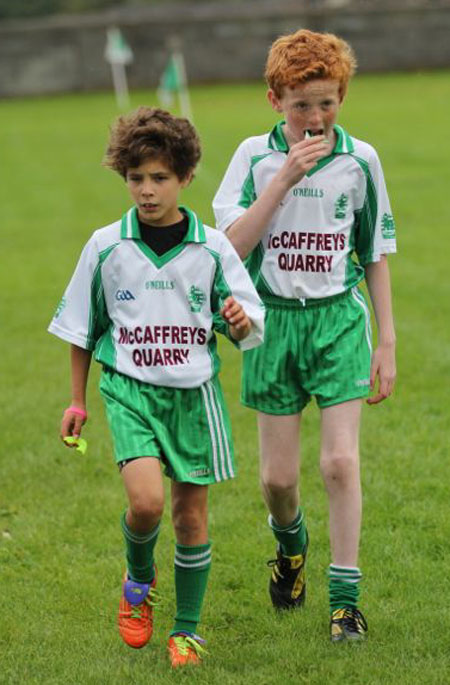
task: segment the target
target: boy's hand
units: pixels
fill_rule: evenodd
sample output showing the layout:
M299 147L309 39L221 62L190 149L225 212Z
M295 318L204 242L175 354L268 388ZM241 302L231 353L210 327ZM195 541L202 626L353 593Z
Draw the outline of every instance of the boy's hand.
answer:
M370 387L371 391L375 391L377 376L379 380L378 385L378 391L374 396L367 399L367 404L371 405L379 403L391 395L394 385L396 376L395 353L395 345L391 344L380 344L374 352L372 357L370 379Z
M242 306L230 295L225 301L223 306L220 312L225 321L229 324L230 335L237 341L243 340L250 333L251 327L251 323Z
M61 423L60 434L61 439L65 442L65 438L70 437L77 438L81 435L82 427L87 420L87 413L85 408L80 406L71 405L68 409L65 410ZM64 443L69 447L76 447L76 444L70 444Z
M310 170L315 166L317 162L327 154L329 149L329 141L322 135L317 135L293 144L290 149L285 162L279 173L281 179L289 189L300 181L306 174Z

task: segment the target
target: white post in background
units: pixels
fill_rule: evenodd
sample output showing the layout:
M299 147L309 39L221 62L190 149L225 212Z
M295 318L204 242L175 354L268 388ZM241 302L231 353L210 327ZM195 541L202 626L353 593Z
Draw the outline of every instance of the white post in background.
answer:
M133 62L133 54L131 48L126 42L118 28L109 28L107 32L107 41L104 55L106 60L111 66L113 83L117 104L120 109L127 109L130 105L129 93L125 66Z
M180 84L179 93L180 107L182 115L193 123L193 118L190 97L188 88L186 71L184 57L181 51L177 51L173 53L172 57L176 65L179 74Z

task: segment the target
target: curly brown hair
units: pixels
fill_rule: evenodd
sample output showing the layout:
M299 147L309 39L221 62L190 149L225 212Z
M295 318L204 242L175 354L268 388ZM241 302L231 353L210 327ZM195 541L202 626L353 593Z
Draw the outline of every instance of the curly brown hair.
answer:
M103 161L103 165L110 168L119 173L122 177L126 178L128 169L138 167L147 159L157 159L163 161L177 176L180 180L184 180L195 168L201 156L200 140L195 129L187 119L176 117L162 109L140 106L139 108L125 115L119 116L113 124L111 128L109 141Z
M293 88L312 79L331 79L339 82L339 93L342 99L345 96L349 81L356 69L356 59L352 49L347 42L333 34L313 32L305 29L301 29L294 33L279 37L271 46L266 63L265 76L268 85L278 98L282 97L283 87Z

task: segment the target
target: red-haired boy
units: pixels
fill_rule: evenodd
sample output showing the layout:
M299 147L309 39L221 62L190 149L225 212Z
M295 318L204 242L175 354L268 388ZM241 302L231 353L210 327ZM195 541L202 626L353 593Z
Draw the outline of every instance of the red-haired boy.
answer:
M224 230L241 256L266 307L265 344L244 354L242 402L258 411L262 492L270 513L269 523L278 542L277 557L271 564L270 595L275 608L301 607L305 598L305 562L309 540L298 494L300 425L302 410L314 395L321 412L320 468L329 500L331 559L329 574L331 640L336 641L362 639L368 627L358 607L360 573L358 558L361 515L361 495L359 465L359 430L362 401L378 385L368 404L376 404L391 394L395 377L395 340L387 254L396 250L394 225L379 158L372 146L349 135L336 121L356 63L350 45L334 35L301 30L273 42L266 65L269 103L283 118L270 133L249 138L240 145L230 163L213 203L219 230ZM378 346L372 354L369 311L358 285L365 277L378 326Z

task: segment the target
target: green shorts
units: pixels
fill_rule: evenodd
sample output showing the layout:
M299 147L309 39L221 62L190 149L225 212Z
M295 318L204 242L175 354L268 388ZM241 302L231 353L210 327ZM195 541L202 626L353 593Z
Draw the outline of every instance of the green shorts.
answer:
M313 395L318 405L322 408L369 395L370 381L371 343L370 314L364 297L356 287L341 294L318 300L297 301L274 297L263 297L266 308L265 340L263 345L244 352L241 400L243 404L268 414L286 415L301 412Z
M235 476L234 458L229 417L218 378L214 378L197 388L181 389L147 384L104 367L100 381L100 391L105 403L107 416L114 443L115 458L118 463L131 459L150 456L160 458L164 465L166 475L177 482L188 482L202 485L223 481Z

